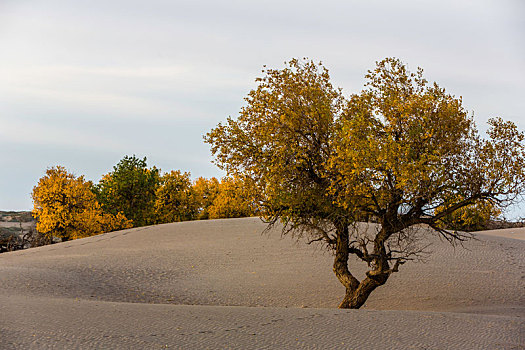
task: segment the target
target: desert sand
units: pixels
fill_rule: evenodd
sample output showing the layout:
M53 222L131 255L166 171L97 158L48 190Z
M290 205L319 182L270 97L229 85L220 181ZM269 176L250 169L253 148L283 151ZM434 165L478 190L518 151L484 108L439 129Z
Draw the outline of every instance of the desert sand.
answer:
M243 349L301 348L308 349L525 349L525 228L482 232L462 246L455 247L428 233L431 253L424 262L408 262L383 286L377 289L361 310L337 310L345 291L332 273L332 255L320 247L280 235L279 228L263 233L266 224L254 218L175 223L126 230L58 244L0 255L0 349L88 348L139 349L171 348L178 349L224 348ZM367 267L356 261L350 261L350 267L360 278Z

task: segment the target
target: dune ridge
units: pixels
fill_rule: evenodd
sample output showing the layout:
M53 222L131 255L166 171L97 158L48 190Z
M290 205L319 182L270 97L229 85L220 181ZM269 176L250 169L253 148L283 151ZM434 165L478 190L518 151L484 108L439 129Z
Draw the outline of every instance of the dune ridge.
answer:
M389 348L440 349L451 348L474 349L518 349L524 347L525 287L525 240L497 236L499 232L482 232L462 247L455 248L431 234L432 252L426 263L408 263L383 286L374 292L362 310L339 310L335 308L345 292L331 271L332 256L317 246L310 246L287 237L281 238L278 227L262 235L265 225L257 218L176 223L125 230L59 244L0 255L0 327L1 341L9 348L91 347L132 348L225 348L277 348L279 344L288 348L341 348L360 349ZM524 229L514 229L514 233L500 231L499 236L523 237ZM351 261L350 268L362 275L366 267Z

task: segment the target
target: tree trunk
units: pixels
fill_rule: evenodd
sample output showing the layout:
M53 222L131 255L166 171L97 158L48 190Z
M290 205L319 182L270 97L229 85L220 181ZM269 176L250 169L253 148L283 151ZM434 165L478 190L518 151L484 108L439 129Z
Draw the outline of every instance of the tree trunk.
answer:
M371 293L378 287L385 284L391 272L390 272L382 240L376 240L374 250L381 255L384 255L376 262L378 266L376 270L368 271L367 276L363 281L359 282L350 272L348 268L349 250L349 234L348 225L342 225L336 228L337 232L336 250L333 268L334 273L346 289L345 296L338 308L345 308L358 309L364 304Z
M384 284L388 278L389 274L387 273L383 273L372 277L366 277L358 286L356 289L351 289L347 288L345 296L339 306L339 308L343 308L358 309L365 303L371 293L378 287Z
M349 291L353 291L357 289L360 283L350 272L348 268L349 248L349 232L347 223L336 227L337 240L336 243L336 249L334 261L333 270L335 274L338 279L345 287L347 291L347 296ZM338 307L343 308L343 303Z

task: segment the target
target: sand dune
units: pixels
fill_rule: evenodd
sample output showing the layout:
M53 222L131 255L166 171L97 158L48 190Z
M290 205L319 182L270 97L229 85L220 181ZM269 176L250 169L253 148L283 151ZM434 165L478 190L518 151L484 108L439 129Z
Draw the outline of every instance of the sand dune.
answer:
M362 310L334 310L345 292L331 271L332 256L320 248L296 242L289 237L281 238L278 230L261 235L265 225L257 218L177 223L126 230L59 244L0 255L0 344L0 348L216 348L332 348L369 349L387 348L402 349L519 349L524 347L525 287L525 229L516 229L512 232L484 232L476 235L477 239L455 248L430 235L432 253L426 263L408 263L383 286L374 292ZM351 267L363 275L365 267L352 260Z
M478 232L477 234L484 235L509 238L523 240L525 240L525 227L521 227L523 228L512 228L504 229L490 230Z

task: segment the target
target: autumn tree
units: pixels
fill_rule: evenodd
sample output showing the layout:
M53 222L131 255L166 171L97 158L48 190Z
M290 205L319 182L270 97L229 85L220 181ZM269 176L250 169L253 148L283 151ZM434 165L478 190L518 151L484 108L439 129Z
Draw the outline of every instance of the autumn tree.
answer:
M100 203L105 211L115 215L120 212L133 222L134 227L144 226L155 222L154 206L156 190L159 183L159 171L156 167L148 168L146 156L141 160L134 155L132 156L126 156L120 160L118 164L113 167L113 171L105 175L95 187L94 185L94 190Z
M291 60L284 69L264 69L264 77L256 79L257 87L248 94L237 119L229 118L205 136L220 167L231 176L246 176L253 182L252 191L262 215L271 224L283 222L283 232L325 243L334 253L333 271L346 290L340 308L360 308L372 291L386 282L391 274L398 271L401 264L418 257L422 248L418 242L422 235L435 232L452 242L467 239L468 235L445 228L444 221L452 213L477 203L490 203L500 210L512 202L525 190L525 156L523 136L513 123L498 118L489 120L490 128L486 137L479 136L471 116L463 107L461 99L448 94L437 83L429 84L420 68L413 74L399 59L387 58L366 74L367 83L362 91L344 99L340 89L332 87L328 71L320 62ZM350 270L348 258L353 255L370 267L363 280L358 280ZM358 225L357 220L372 220L379 225ZM417 229L423 225L431 228L426 230Z
M228 218L248 217L254 215L256 210L254 201L252 198L247 181L237 177L224 177L221 181L218 187L218 192L212 203L208 208L209 219Z
M91 236L97 234L131 227L131 223L119 211L115 215L104 213L96 199L95 195L91 190L93 184L82 176L77 177L67 171L64 167L57 166L47 170L45 176L41 178L33 190L32 195L34 205L33 214L37 221L37 231L50 238L58 237L65 241L73 239Z
M489 201L480 201L461 208L447 215L442 218L442 226L453 230L470 232L484 230L488 229L492 223L496 222L502 213L502 210ZM437 213L446 208L444 206L436 209Z
M197 208L196 219L201 220L210 219L209 208L213 203L219 192L219 181L214 177L209 179L202 177L198 177L195 181L192 187L194 198Z
M163 175L160 179L160 183L156 191L155 208L156 219L158 223L165 223L190 220L194 219L197 214L198 206L189 173L178 171L172 171Z

